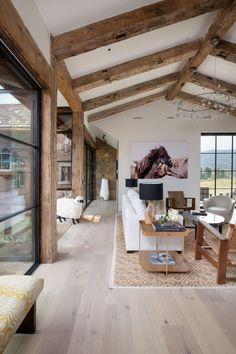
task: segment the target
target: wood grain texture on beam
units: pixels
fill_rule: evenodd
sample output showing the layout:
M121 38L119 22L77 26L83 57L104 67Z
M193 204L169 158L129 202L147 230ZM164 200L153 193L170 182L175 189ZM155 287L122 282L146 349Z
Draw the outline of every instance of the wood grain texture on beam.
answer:
M57 243L56 220L56 201L57 191L56 148L57 124L56 104L57 100L57 62L51 50L52 64L52 84L50 89L42 89L41 96L42 101L41 105L40 136L41 134L40 165L41 180L40 187L40 204L41 208L40 223L40 261L46 263L53 262L57 254Z
M211 55L214 55L218 58L223 59L229 61L233 63L236 63L236 44L234 43L223 40L221 40L214 50L211 53Z
M73 125L72 132L72 193L74 197L79 196L77 195L84 196L83 184L83 180L84 158L84 127L83 120L84 122L83 112L73 112L72 121L72 127Z
M84 137L88 144L95 150L96 148L96 143L94 139L87 128L86 127L85 125L84 127Z
M170 100L174 99L178 93L187 81L189 81L191 77L199 66L200 66L205 59L213 50L217 44L217 43L214 44L212 40L222 38L234 23L236 19L236 0L232 0L230 5L223 10L218 13L210 27L205 37L202 42L199 50L197 54L191 59L186 63L180 74L179 80L174 84L167 94L167 99Z
M57 109L57 114L68 114L72 113L72 109L70 107L64 106L58 106Z
M137 95L144 92L156 89L174 81L178 79L178 73L172 73L162 77L151 80L132 86L101 96L83 102L83 110L88 111L108 104L114 102L130 97Z
M174 0L167 0L145 6L95 23L90 24L72 31L55 36L53 42L54 52L58 60L65 59L86 52L139 35L143 33L157 29L207 13L224 7L231 0L178 0L178 3Z
M80 92L104 85L116 80L121 80L131 76L135 75L154 69L170 64L190 58L196 54L199 48L201 41L196 39L195 41L187 42L177 46L170 48L139 58L108 68L89 74L73 80L73 87L77 89L79 93Z
M98 120L117 114L140 106L151 103L165 97L167 91L163 91L158 93L140 98L141 99L134 100L127 103L110 108L99 112L88 115L88 122L92 122Z
M12 3L8 0L0 0L0 37L13 52L31 74L41 87L45 88L49 88L51 84L51 70L50 66L47 62L42 53L24 24L21 18Z
M198 96L190 94L183 92L179 92L177 96L177 98L178 98L184 101L190 102L190 103L206 107L206 106L210 109L212 109L220 112L221 113L225 113L220 108L215 105L215 101L208 99L207 98L207 102L210 102L210 105L206 104L203 97L202 98ZM226 108L225 109L229 112L229 115L236 116L236 108L228 105L222 104L220 105Z
M204 87L209 89L214 90L217 92L223 93L236 97L236 85L220 80L200 74L201 73L196 73L191 79L191 83Z
M61 62L58 63L58 88L61 93L64 97L69 105L73 111L77 111L77 112L82 110L82 103L78 95L76 95L73 89L72 84L72 80L65 64L62 60Z

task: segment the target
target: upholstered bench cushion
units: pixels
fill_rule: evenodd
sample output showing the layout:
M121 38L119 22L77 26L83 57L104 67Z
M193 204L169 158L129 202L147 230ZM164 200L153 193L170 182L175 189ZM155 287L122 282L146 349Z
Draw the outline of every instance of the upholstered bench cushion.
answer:
M43 288L43 279L39 279L32 276L16 275L10 275L8 276L0 276L0 353L2 353L13 335L16 331L21 323L36 300Z

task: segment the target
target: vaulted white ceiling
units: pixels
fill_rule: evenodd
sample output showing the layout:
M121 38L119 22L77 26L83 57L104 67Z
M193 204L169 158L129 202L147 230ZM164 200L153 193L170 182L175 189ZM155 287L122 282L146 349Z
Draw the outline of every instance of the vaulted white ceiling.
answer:
M219 11L214 11L203 15L152 31L109 45L104 46L76 56L65 59L65 63L72 79L78 78L91 73L106 69L110 67L172 47L204 37L207 32L209 27ZM100 1L88 0L84 1L80 0L34 0L49 31L53 36L120 14L150 4L160 2L156 0L98 0ZM175 72L180 71L183 67L186 61L181 61L119 80L91 89L78 93L83 102L84 101L115 91ZM236 63L234 63L209 55L196 71L202 74L225 81L232 84L236 85ZM96 112L131 101L138 98L150 95L154 93L170 87L170 83L160 88L142 93L136 96L126 98L95 109L88 113ZM225 35L223 39L236 44L236 24L235 23ZM187 83L181 90L191 93L195 91L200 92L195 85ZM236 107L234 100L232 105Z

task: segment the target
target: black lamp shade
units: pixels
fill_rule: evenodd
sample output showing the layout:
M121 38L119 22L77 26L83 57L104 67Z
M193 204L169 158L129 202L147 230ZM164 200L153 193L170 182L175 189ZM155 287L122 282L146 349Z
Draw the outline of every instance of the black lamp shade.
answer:
M140 199L143 200L162 200L163 198L163 184L156 184L144 183L140 183L139 186Z
M126 187L132 187L130 188L134 187L137 187L138 181L137 179L126 179L125 182Z

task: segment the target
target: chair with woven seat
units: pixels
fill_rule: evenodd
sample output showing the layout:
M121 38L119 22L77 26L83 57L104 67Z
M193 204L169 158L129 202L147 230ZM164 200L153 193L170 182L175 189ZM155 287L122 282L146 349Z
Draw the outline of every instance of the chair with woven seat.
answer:
M212 264L217 270L216 280L217 284L225 284L227 280L232 280L236 281L236 277L229 277L226 272L228 267L236 267L236 224L229 224L226 232L225 236L218 232L215 228L204 221L199 221L197 227L197 234L195 250L195 260L201 260L202 256Z
M168 198L166 198L166 208L167 210L171 208L184 211L188 210L194 210L195 208L195 198L193 198L185 197L183 191L169 191L168 194ZM190 201L191 202L189 206L188 201Z

